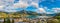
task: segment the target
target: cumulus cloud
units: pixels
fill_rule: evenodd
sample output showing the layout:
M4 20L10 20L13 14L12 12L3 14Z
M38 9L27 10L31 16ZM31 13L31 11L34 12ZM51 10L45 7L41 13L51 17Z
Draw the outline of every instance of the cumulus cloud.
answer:
M38 3L32 2L31 5L36 6L34 7L39 8Z
M44 8L38 8L37 11L37 13L45 13L46 11L45 12Z
M3 9L4 7L5 6L0 6L0 9Z
M55 7L57 8L47 9L48 11L45 13L50 14L59 13L60 12L60 8L59 8Z
M19 2L14 4L13 7L16 8L25 8L29 5L28 4L26 0L19 0Z
M0 0L0 11L4 11L6 9L7 5L12 5L14 1L15 0Z
M49 14L59 13L60 12L60 8L55 8L49 9L47 7L45 11L47 12L44 13Z
M42 7L44 8L39 8L38 7L37 12L40 13L52 14L59 12L60 12L60 8L55 8L49 9L46 7Z
M19 2L14 4L13 7L16 8L27 8L29 6L34 6L35 8L39 8L38 4L38 0L37 2L34 0L35 1L29 0L19 0Z
M15 9L20 8L27 8L29 6L36 6L34 7L38 8L38 0L33 0L35 1L31 0L20 0L16 3L14 3L14 0L0 0L0 10L5 10L3 11L10 12L8 11L13 12L18 11ZM4 6L3 7L3 5L4 5Z
M29 6L36 6L34 7L38 8L38 3L34 2L31 0L19 0L19 2L14 4L13 7L14 8L27 8ZM30 1L30 5L29 3Z
M60 8L52 8L55 13L60 12Z
M29 5L28 4L23 2L18 2L20 3L16 3L12 6L15 8L25 8Z
M4 10L4 6L0 6L0 11Z
M12 6L7 6L9 7L5 7L4 11L7 12L16 12L17 11L16 8L15 8Z
M34 7L38 8L38 3L35 2L35 0L34 1L30 0L19 0L19 2L14 4L14 6L13 4L14 8L25 8L31 5L36 6Z
M8 5L13 3L15 1L13 0L0 0L0 5Z

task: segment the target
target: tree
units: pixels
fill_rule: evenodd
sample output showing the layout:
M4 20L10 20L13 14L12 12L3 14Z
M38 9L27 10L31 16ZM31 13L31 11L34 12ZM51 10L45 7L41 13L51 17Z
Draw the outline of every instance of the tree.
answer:
M12 19L12 23L14 23L14 19Z
M8 17L6 23L11 23L9 18Z

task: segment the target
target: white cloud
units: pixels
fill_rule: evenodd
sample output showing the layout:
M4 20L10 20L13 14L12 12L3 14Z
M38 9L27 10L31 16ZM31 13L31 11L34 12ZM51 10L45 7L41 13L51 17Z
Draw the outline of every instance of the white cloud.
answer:
M51 8L55 10L60 10L60 8Z
M7 5L15 3L14 2L14 0L0 0L0 5Z
M31 5L36 6L34 7L39 8L38 3L32 2Z
M4 10L4 6L2 6L4 5L0 6L0 11L3 11Z
M15 1L13 0L0 0L7 3L10 2L8 3L12 2L11 3Z
M46 14L54 14L54 12L46 12Z
M6 8L9 8L9 7L6 6L8 5L12 5L14 1L15 0L0 0L0 11L5 11ZM10 8L10 9L11 9L12 8Z
M9 9L11 10L5 10L5 12L17 12L17 10L13 10Z
M22 3L18 3L14 4L14 8L25 8L29 5L24 3L20 2Z
M12 6L7 6L9 7L5 7L4 11L7 12L16 12L17 11L16 8L15 8Z
M60 12L60 8L55 8L49 9L46 7L42 8L38 8L37 10L37 13L41 13L52 14Z
M33 2L38 3L40 1L38 0L32 0Z
M60 12L60 8L52 8L52 9L55 13Z
M45 8L38 8L37 11L37 13L45 13L47 12L43 9Z
M30 0L20 0L19 2L14 4L14 6L13 4L14 8L25 8L31 5L36 6L34 7L39 8L38 3L39 2L35 2L35 0L34 1ZM30 4L27 3L30 2ZM38 1L39 0L37 0L37 1Z
M0 12L2 10L8 12L14 12L19 11L15 9L17 8L21 7L19 8L24 8L28 6L28 4L22 1L20 1L17 3L13 4L14 0L0 0ZM7 7L6 5L11 5ZM3 5L4 5L4 6L3 7ZM6 7L5 8L5 6L6 6Z
M5 6L0 6L0 9L3 9L4 7Z
M28 5L29 4L20 0L19 2L14 4L13 7L16 8L26 8Z

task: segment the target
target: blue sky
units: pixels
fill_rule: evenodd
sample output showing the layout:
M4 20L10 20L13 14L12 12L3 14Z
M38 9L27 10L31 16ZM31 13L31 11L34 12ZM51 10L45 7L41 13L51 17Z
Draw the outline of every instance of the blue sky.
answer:
M60 0L0 0L0 11L10 12L14 12L19 11L24 9L30 11L32 11L40 13L40 12L43 13L51 14L55 13L60 12Z

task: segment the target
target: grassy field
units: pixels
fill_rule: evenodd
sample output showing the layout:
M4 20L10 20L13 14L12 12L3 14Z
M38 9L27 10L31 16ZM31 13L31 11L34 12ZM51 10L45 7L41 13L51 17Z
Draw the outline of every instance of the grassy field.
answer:
M58 18L59 22L57 23L60 23L60 18L59 20Z

